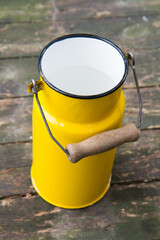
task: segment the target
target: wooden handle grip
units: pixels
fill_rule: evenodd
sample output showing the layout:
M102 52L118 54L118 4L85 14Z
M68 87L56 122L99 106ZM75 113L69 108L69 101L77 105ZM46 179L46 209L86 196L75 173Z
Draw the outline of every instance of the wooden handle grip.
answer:
M77 162L81 159L88 156L104 152L110 150L119 146L127 142L133 142L139 139L139 131L136 126L132 123L130 123L120 128L108 131L103 132L93 136L83 141L78 143L69 144L65 147L68 151L67 157L72 163L76 163Z

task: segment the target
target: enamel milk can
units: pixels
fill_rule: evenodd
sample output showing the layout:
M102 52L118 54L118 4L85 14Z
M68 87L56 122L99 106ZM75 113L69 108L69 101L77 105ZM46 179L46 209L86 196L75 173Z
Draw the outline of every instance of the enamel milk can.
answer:
M39 195L48 202L56 206L72 209L87 207L93 204L102 198L109 188L111 177L113 164L116 151L116 147L126 142L136 141L139 137L139 130L141 122L142 102L135 69L135 61L132 53L124 54L120 48L110 41L104 38L98 36L87 34L73 34L60 37L54 40L47 45L40 54L38 66L39 66L40 80L32 80L27 90L34 94L33 105L32 125L33 129L33 160L31 170L31 178L33 186ZM125 101L122 86L127 77L129 65L131 66L136 83L139 100L139 121L136 127L132 122L122 127L121 128L125 105Z

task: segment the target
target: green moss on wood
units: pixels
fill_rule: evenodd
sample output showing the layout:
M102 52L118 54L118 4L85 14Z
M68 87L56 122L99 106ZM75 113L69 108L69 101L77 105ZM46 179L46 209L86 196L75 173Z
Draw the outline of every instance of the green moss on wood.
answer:
M9 0L5 1L0 1L0 22L11 22L24 21L43 20L43 21L46 20L51 19L52 15L52 2L49 0L44 1L42 0L31 0L27 1L23 0L19 0L11 1L13 0Z

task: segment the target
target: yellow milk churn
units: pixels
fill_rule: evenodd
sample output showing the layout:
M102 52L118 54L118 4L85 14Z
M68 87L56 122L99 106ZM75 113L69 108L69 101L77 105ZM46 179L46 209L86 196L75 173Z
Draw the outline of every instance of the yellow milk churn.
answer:
M28 88L29 92L34 93L33 108L33 161L31 169L31 178L33 186L39 195L48 202L56 206L72 209L82 208L93 204L103 197L109 188L116 147L126 142L138 140L139 134L139 130L141 118L142 103L134 65L135 64L133 55L129 53L125 55L120 48L110 41L101 37L89 34L73 34L60 37L49 43L42 51L39 60L39 64L40 80L36 81L32 80ZM127 76L129 64L133 71L139 96L140 109L138 127L131 123L121 128L124 113L125 101L122 86Z

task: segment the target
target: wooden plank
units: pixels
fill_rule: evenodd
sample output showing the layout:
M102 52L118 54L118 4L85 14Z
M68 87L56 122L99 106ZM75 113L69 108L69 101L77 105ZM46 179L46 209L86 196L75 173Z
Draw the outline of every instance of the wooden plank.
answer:
M111 17L111 18L119 16L134 16L141 15L145 17L148 15L159 14L159 10L160 6L159 1L155 1L151 3L150 1L143 1L145 0L131 2L130 0L126 1L108 1L106 2L102 0L97 2L98 1L85 1L83 0L73 1L56 0L55 3L50 0L45 1L41 0L28 1L22 0L18 0L14 1L10 0L6 2L4 1L0 1L0 22L12 22L44 20L52 19L52 12L57 14L59 19L70 19L79 18L77 19L86 18L98 18Z
M128 49L133 50L133 49L154 48L160 47L159 41L160 35L160 16L149 16L146 22L142 17L138 16L136 17L123 18L115 19L117 18L109 19L102 18L98 19L85 19L81 20L77 19L73 19L66 21L61 20L60 23L63 28L66 32L70 32L72 33L77 32L81 32L95 34L106 38L112 41L120 47L124 49Z
M32 134L31 132L32 130L31 123L32 103L32 98L19 98L13 99L9 98L11 99L4 99L0 100L0 119L1 117L0 124L0 142L10 142L25 141L29 141Z
M118 182L131 181L136 181L136 180L140 181L151 180L156 178L159 179L160 177L160 130L148 130L146 131L142 131L140 137L138 141L134 143L130 143L122 145L123 146L118 147L114 165L113 170L113 175L112 182L114 183Z
M29 95L27 88L31 78L35 79L39 79L38 64L38 57L32 57L30 58L8 59L4 60L0 60L0 86L1 84L0 93L0 98L20 96L25 96ZM136 61L136 65L137 73L139 79L139 83L141 87L150 86L160 86L160 67L158 59L160 59L160 49L155 50L146 50L142 51L136 50L134 53ZM133 77L132 71L130 71L125 83L124 87L135 87L135 83Z
M31 165L32 151L32 143L30 142L26 143L22 143L10 144L0 145L0 172L4 170L4 172L9 169L16 168L26 167Z
M154 15L159 14L160 5L159 1L152 1L152 2L148 0L133 1L127 0L123 1L119 0L113 0L106 1L102 0L98 1L94 0L87 0L89 1L80 0L76 1L72 0L68 1L62 0L56 0L55 3L56 6L58 11L58 18L67 20L68 19L80 19L93 18L97 19L102 18L108 18L121 17L128 16L128 17L140 15L145 19L147 19L146 15Z
M99 35L107 38L111 40L124 49L128 48L130 50L134 49L149 48L160 47L159 39L160 37L160 30L159 26L160 22L160 16L154 17L148 17L148 21L144 21L141 17L124 18L116 19L91 19L81 20L73 19L75 20L61 21L55 23L57 24L44 22L42 23L37 23L33 22L29 24L25 23L3 24L0 25L1 36L0 43L0 57L19 56L33 55L39 53L44 46L53 39L59 36L67 33L80 32L90 33Z
M32 135L31 130L31 122L32 102L32 98L28 98L2 99L0 101L0 118L1 118L0 122L1 126L0 131L0 143L14 142L21 141L26 141L30 140L30 136ZM145 89L141 89L143 102L142 128L143 129L156 127L159 127L159 120L160 114L159 110L160 94L160 88L149 88ZM124 91L126 99L126 108L124 118L124 123L132 122L137 123L138 115L138 101L136 89L128 89Z
M0 80L0 86L1 84L0 93L0 98L20 96L27 96L29 95L28 90L28 85L30 82L31 78L37 80L39 79L38 66L38 57L33 57L29 58L9 59L4 60L0 60L0 73L1 71Z
M142 129L150 128L148 129L156 128L160 128L159 119L160 110L159 112L160 96L160 92L159 94L160 88L158 87L156 88L147 88L141 89L142 101L143 101L142 120L142 124L141 129ZM139 109L138 105L138 99L136 90L133 90L129 89L124 91L125 95L126 105L124 119L124 123L127 123L131 121L135 123L135 124L138 123L138 113Z
M64 239L68 240L75 239L99 239L101 240L108 239L131 240L140 239L144 240L159 239L160 235L160 230L159 226L160 222L159 211L159 200L160 182L156 183L142 184L136 184L120 186L112 186L109 191L102 200L88 208L77 210L68 210L55 207L47 203L37 196L32 196L28 195L22 198L15 198L4 199L0 201L1 206L0 210L1 222L1 239L56 239L54 240Z
M36 192L33 189L30 178L30 167L24 167L20 168L10 168L6 170L0 170L0 177L1 181L0 185L0 196L5 196L19 194L25 194L28 192Z
M7 2L5 1L0 1L0 22L20 22L38 20L46 20L51 19L52 15L52 1L48 0L42 1L44 0L28 0L27 2L24 0L17 0L11 1L13 0L7 0Z
M22 56L39 54L45 45L60 34L60 33L55 24L51 22L33 22L29 23L22 23L4 24L0 24L0 30L1 34L0 43L0 57L18 56Z
M140 138L138 142L134 143L126 144L118 148L117 150L112 176L112 183L137 182L137 181L142 182L149 181L160 178L160 163L159 159L160 153L160 130L149 130L144 132L143 130ZM32 158L32 150L31 143L21 143L17 144L12 144L0 145L0 196L7 196L15 194L25 194L28 192L34 192L30 179L30 170Z
M140 51L142 50L137 50L133 51L133 53L135 57L136 63L135 68L136 66L137 77L138 75L139 84L141 87L145 87L160 86L160 67L158 63L158 59L160 59L160 49L155 49L157 50L149 49L151 50ZM135 82L133 76L132 70L130 69L127 79L126 79L124 87L133 87L135 86Z

